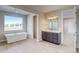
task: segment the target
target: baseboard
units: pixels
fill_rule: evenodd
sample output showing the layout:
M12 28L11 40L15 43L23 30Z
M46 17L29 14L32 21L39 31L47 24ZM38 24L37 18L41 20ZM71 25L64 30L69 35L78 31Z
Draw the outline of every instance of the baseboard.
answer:
M41 42L42 40L41 39L37 39L37 42Z

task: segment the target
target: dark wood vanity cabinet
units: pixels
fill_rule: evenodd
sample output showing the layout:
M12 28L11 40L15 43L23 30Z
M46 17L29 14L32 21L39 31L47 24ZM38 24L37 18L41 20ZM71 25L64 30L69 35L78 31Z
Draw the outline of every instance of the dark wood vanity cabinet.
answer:
M61 44L61 33L57 33L49 32L42 31L42 40L50 42L58 45Z

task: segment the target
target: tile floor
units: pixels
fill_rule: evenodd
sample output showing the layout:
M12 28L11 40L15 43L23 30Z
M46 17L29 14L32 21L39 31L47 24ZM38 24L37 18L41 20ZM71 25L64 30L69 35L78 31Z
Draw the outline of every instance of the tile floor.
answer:
M72 47L67 46L63 45L57 45L44 41L38 42L34 39L28 39L20 41L13 43L8 44L4 43L1 43L0 46L0 53L74 53L75 51L76 50Z

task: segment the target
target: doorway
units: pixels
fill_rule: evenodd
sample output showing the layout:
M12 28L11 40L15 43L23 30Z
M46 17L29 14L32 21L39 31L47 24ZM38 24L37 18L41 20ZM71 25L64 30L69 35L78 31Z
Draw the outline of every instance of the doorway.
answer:
M33 16L33 38L36 39L37 39L37 16Z
M69 19L64 19L64 23L63 28L64 28L63 33L64 38L63 41L64 45L68 46L69 47L74 47L75 48L76 41L75 43L76 39L76 20L73 18Z

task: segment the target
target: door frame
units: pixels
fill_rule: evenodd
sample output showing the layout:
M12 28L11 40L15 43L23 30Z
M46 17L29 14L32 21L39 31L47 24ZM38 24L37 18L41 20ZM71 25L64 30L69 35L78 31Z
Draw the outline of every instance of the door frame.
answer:
M36 24L37 24L37 27L36 27L36 33L38 34L36 36L37 36L36 41L40 41L40 39L39 39L39 15L38 14L33 15L36 16L36 22L37 22ZM33 27L33 31L34 31L34 27ZM34 32L33 32L33 36L34 36ZM33 21L34 21L34 20ZM34 24L33 25L34 25ZM34 37L33 38L34 38Z
M76 16L77 18L76 14L77 8L76 6L73 7L74 13L74 15L75 25L77 25L76 22ZM74 51L76 51L76 43L77 39L76 41L77 36L76 34L76 37L73 44L74 44ZM63 35L62 33L63 37L62 44L65 44L63 43L64 37L64 18L63 21ZM62 13L62 18L63 16L63 11ZM76 26L76 30L77 32L77 28Z

